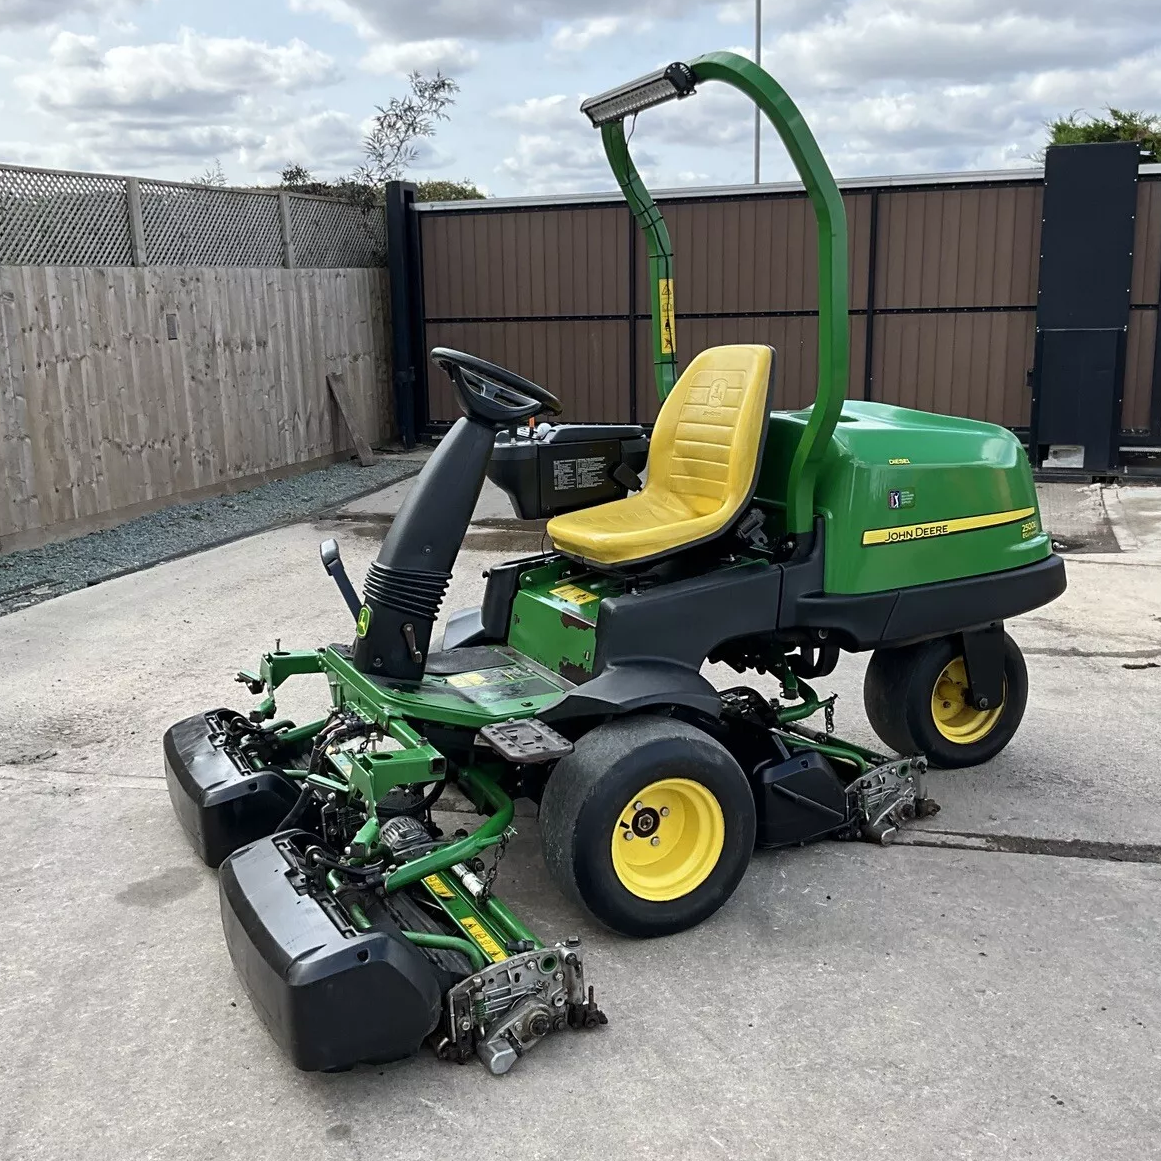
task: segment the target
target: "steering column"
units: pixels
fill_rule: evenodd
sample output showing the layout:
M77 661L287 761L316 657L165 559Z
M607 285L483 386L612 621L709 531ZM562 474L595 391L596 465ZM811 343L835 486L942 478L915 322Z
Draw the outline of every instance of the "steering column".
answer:
M482 487L496 432L544 413L559 414L563 406L552 393L513 372L472 355L438 347L431 352L432 361L448 373L463 414L429 458L392 525L366 578L363 604L358 615L353 663L361 672L392 683L415 684L422 680L434 623L451 578L452 568L468 527Z

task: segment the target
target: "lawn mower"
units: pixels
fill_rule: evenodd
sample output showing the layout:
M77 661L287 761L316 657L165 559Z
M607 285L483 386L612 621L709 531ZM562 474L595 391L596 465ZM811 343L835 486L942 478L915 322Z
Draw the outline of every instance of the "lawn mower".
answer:
M925 766L962 767L989 760L1012 739L1026 707L1027 671L1004 620L1052 600L1065 589L1064 569L1041 526L1029 462L1013 434L985 423L842 399L848 374L847 243L842 198L811 134L785 92L753 62L718 52L649 75L583 103L649 245L657 387L664 403L650 436L640 426L531 422L564 409L548 389L463 351L433 350L464 412L425 464L356 596L333 540L321 552L355 622L351 640L295 652L276 648L238 677L260 701L247 713L218 708L175 724L164 736L167 782L177 816L206 864L219 868L220 900L228 951L261 1019L300 1069L329 1070L404 1058L428 1042L447 1060L478 1058L498 1075L550 1033L604 1024L577 939L545 944L494 894L518 796L536 802L545 863L562 892L601 923L631 937L664 937L703 922L731 898L754 851L830 837L888 842L906 820L935 809L923 786ZM749 94L776 127L801 175L818 220L820 375L812 408L779 411L775 351L756 343L701 351L677 374L671 252L664 222L628 157L624 119L718 80ZM448 616L440 648L432 648L433 628L485 477L507 491L519 517L548 520L544 552L491 567L481 605ZM811 683L831 673L843 651L873 651L864 683L867 714L887 753L846 742L833 732L834 697L821 697ZM308 725L277 719L276 694L289 678L322 673L329 679L330 712ZM450 783L485 817L474 832L442 833L431 812ZM701 672L707 661L774 676L778 698L744 686L719 691Z

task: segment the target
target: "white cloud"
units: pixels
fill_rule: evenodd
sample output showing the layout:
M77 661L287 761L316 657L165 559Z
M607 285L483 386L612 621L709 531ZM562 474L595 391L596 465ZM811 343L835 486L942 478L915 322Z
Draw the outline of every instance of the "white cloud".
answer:
M485 41L538 40L549 23L573 21L577 13L576 0L289 0L293 10L316 12L353 27L362 38L392 41L412 41L439 38L452 29L457 36ZM623 18L631 14L647 20L657 14L656 5L649 0L586 0L584 24L605 17ZM667 19L678 19L701 8L709 8L713 0L671 0L664 13Z
M661 8L650 0L323 0L257 0L252 9L277 13L276 39L208 36L211 11L141 0L0 0L0 30L17 29L0 82L5 158L30 163L188 175L218 155L234 180L253 180L290 160L338 173L359 161L360 118L381 98L381 75L440 69L465 79L463 100L413 173L428 170L490 178L499 193L609 189L612 181L596 134L578 111L581 89L591 93L727 39L750 39L754 0L675 0ZM1152 111L1161 106L1160 0L808 0L766 0L764 61L800 106L836 172L844 176L1019 165L1044 142L1044 121L1077 109L1096 113L1107 103ZM726 86L714 83L691 99L646 112L635 129L632 148L639 167L655 185L745 180L750 168L753 107ZM772 180L792 174L773 129L764 132L763 174ZM344 25L327 31L326 53L303 43L317 25L306 12ZM181 16L198 21L201 34L175 31ZM489 99L504 106L498 118L478 115ZM335 83L336 95L322 102L320 87ZM140 19L144 33L128 28L127 17ZM638 36L650 21L658 35Z
M338 23L346 24L353 28L359 36L365 39L375 39L376 29L373 23L359 11L357 6L344 0L289 0L289 7L292 12L301 13L315 13L326 16Z
M101 119L111 112L194 117L230 109L246 94L273 92L294 93L334 82L339 77L333 59L296 39L278 47L246 39L202 37L184 28L174 42L119 46L99 52L96 39L63 32L51 44L49 66L16 81L39 108L85 119Z
M496 171L513 182L523 193L542 194L609 189L615 185L597 135L587 143L581 138L563 137L551 134L522 134L518 136L514 151L503 159Z
M306 93L335 82L339 74L331 57L296 39L276 46L244 38L214 38L181 29L174 41L103 48L97 37L65 31L54 36L41 69L16 78L18 89L68 144L56 147L53 158L21 156L36 163L144 173L190 171L219 156L231 181L273 177L289 160L303 163L323 176L350 169L359 159L361 134L354 118L303 99Z
M328 109L323 109L271 124L262 132L260 141L248 142L238 150L238 160L241 165L258 172L280 171L289 161L303 164L318 176L332 175L349 170L358 158L360 142L363 134L353 117Z
M958 21L873 0L852 5L839 21L828 21L776 37L765 60L775 61L785 74L802 82L827 87L855 87L867 81L899 78L956 80L973 83L1056 67L1114 60L1133 45L1128 33L1113 27L1085 25L1068 16L1057 18L1016 12L981 20Z
M397 44L384 42L373 46L364 54L359 63L365 71L378 74L407 74L416 70L428 74L438 71L457 77L472 67L479 59L479 51L469 47L461 40L453 38L441 38Z
M779 31L821 21L843 10L848 0L780 0L776 5L766 4L763 15L763 34L772 36ZM755 0L728 0L717 7L717 21L726 24L741 24L753 28L755 13Z
M502 107L497 111L500 118L525 126L533 126L541 130L568 130L580 124L587 124L580 115L579 108L582 100L581 96L571 97L562 94L529 98L517 104Z
M69 15L96 15L101 16L117 12L126 6L124 0L0 0L0 28L33 28L52 24ZM133 0L138 4L142 0Z
M595 42L612 36L628 27L631 21L626 16L608 15L580 20L562 25L551 37L551 46L556 50L569 52L586 50ZM634 31L642 31L648 27L648 20L635 23Z

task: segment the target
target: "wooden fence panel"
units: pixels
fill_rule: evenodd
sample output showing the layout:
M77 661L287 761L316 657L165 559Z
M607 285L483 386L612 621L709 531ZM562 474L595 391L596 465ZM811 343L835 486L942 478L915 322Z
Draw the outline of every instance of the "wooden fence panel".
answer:
M355 416L371 443L390 438L386 274L380 269L0 267L0 538L31 538L97 518L332 456L352 445L326 386L326 373L342 372Z

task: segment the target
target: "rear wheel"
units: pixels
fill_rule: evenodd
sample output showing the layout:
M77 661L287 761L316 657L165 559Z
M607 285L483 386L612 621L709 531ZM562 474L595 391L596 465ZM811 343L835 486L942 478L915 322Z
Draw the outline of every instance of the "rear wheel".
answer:
M1004 694L1000 705L980 710L971 703L961 641L957 636L935 639L896 649L877 650L873 655L864 680L864 704L873 729L884 742L899 753L925 753L933 765L948 768L965 767L983 763L998 754L1013 737L1024 715L1028 689L1027 670L1018 646L1006 633L1004 639Z
M542 843L548 870L563 893L586 908L597 920L625 935L644 937L672 934L704 921L726 902L744 875L754 845L756 822L753 794L743 771L726 749L702 731L675 719L643 715L603 724L580 738L573 753L559 762L549 779L540 807Z

